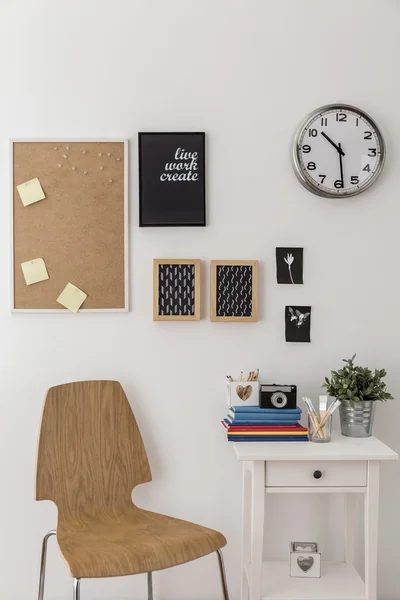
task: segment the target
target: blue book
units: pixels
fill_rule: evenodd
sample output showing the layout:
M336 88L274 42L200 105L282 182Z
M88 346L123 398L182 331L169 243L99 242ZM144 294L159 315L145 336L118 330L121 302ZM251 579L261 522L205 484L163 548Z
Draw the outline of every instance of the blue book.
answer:
M295 409L289 409L261 408L257 406L234 406L229 409L237 414L238 413L242 414L243 413L268 414L274 414L272 415L279 414L279 415L286 414L302 414L302 410L299 406Z
M256 413L234 413L228 412L227 418L238 422L246 420L259 421L263 421L280 422L285 423L290 420L300 421L301 416L300 414L276 415L272 414L266 415L260 415Z
M224 420L229 427L230 425L247 426L255 425L262 426L280 426L295 425L298 423L298 419L295 418L283 420L261 419L263 420L249 419L232 419L227 416Z

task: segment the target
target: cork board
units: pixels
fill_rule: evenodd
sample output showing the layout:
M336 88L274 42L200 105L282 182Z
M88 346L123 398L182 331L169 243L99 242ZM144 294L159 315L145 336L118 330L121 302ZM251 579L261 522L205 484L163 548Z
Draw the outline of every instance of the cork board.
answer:
M128 193L127 189L128 141L15 141L11 142L12 228L12 311L26 311L69 312L55 301L69 281L86 293L87 297L81 309L85 311L128 311L127 255L128 247ZM44 259L50 279L27 286L20 264L40 257ZM23 205L16 186L38 177L46 198L27 206Z

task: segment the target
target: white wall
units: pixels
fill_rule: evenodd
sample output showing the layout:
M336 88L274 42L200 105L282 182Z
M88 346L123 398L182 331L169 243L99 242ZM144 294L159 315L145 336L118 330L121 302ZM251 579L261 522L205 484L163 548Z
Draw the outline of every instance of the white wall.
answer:
M56 512L52 504L33 502L35 446L43 397L47 387L66 381L94 378L120 379L132 403L147 446L155 482L134 492L138 504L220 529L228 536L227 568L233 600L239 597L240 469L220 431L219 420L224 414L224 375L259 366L264 379L298 383L300 393L317 394L324 375L343 358L357 351L360 361L389 369L388 383L393 395L400 397L398 292L399 173L400 129L398 60L400 5L393 0L281 0L277 3L260 0L67 0L0 0L0 245L1 404L0 431L1 514L0 547L1 599L26 600L36 593L41 536L55 525ZM9 137L131 137L131 274L132 312L126 315L13 315L9 314L8 141ZM289 157L292 137L299 121L314 107L336 101L350 102L369 112L380 123L387 141L387 163L380 180L367 192L347 202L321 199L304 190L293 175ZM208 228L138 229L136 133L140 130L205 130L208 144ZM213 324L208 321L208 260L227 257L261 260L260 321L255 324ZM203 259L203 320L199 323L152 323L152 258L184 256ZM380 600L397 599L395 585L398 566L400 463L383 467L379 578ZM220 598L215 558L209 557L156 576L158 598ZM274 251L277 244L305 246L305 285L291 289L275 284ZM283 310L286 302L313 305L312 344L285 344ZM83 583L83 599L144 597L145 577ZM310 510L299 500L299 508L273 505L278 514L270 519L287 523L278 544L286 549L287 538L310 523ZM379 408L375 433L398 451L399 399ZM48 600L70 597L70 578L57 551L50 555ZM336 536L337 522L329 521L329 534ZM339 537L333 537L332 548L340 551Z

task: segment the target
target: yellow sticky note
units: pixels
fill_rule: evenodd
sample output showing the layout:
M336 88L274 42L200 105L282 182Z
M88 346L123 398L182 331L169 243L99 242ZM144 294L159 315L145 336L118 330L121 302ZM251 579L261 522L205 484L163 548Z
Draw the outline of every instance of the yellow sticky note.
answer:
M24 206L26 206L41 200L46 197L43 191L42 187L38 178L35 178L31 180L17 186L17 189L21 199Z
M29 285L43 281L49 279L49 277L45 263L42 258L37 258L20 264L22 268L24 277L27 285Z
M57 299L57 302L61 304L72 312L76 313L79 309L87 297L87 295L81 290L69 282L60 295Z

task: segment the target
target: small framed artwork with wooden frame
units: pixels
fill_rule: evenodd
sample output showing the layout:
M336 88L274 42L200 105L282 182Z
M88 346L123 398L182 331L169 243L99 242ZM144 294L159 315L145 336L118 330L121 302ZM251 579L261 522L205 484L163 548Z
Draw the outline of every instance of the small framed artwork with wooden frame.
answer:
M153 266L153 320L160 321L173 320L196 321L200 320L200 267L201 261L198 259L154 259Z
M254 322L258 320L258 261L251 261L239 260L233 261L213 260L211 263L211 321L217 322L221 321L228 322Z

